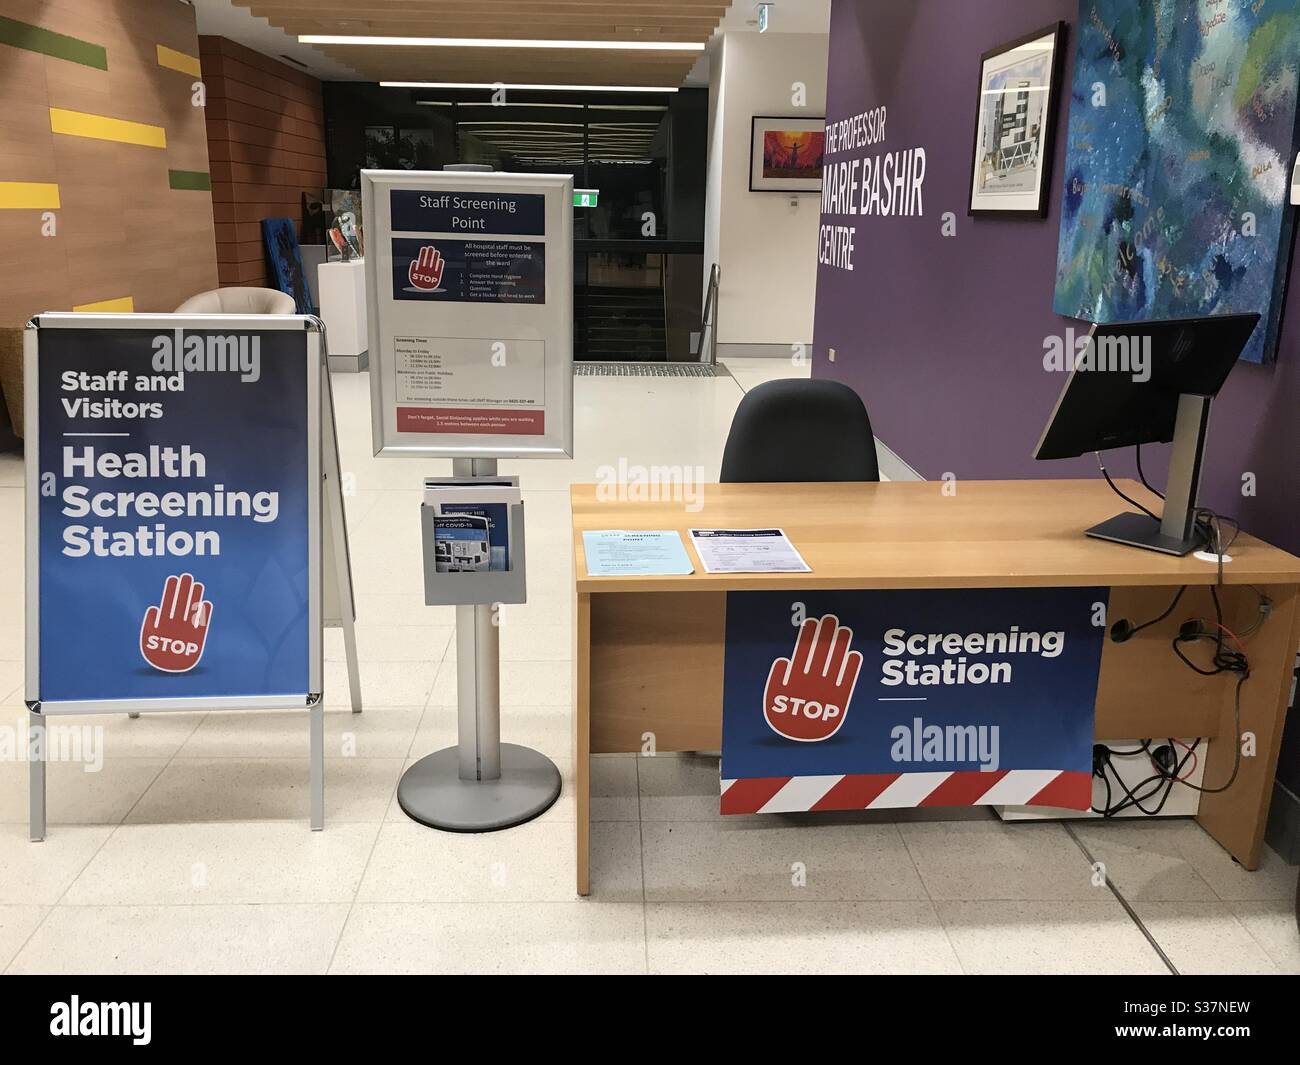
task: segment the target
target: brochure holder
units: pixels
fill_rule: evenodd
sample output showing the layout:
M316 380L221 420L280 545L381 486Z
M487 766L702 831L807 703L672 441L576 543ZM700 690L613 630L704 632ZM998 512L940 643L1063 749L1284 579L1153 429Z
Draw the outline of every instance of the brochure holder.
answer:
M510 569L503 571L484 571L438 572L435 555L435 517L433 504L423 503L421 509L425 603L432 606L439 605L463 606L503 604L522 604L526 602L526 571L524 507L522 503L509 505L509 551Z
M526 563L523 503L509 504L508 571L436 572L434 506L423 502L421 509L425 598L428 605L455 605L456 611L458 710L458 744L418 759L403 775L396 790L399 806L413 821L450 831L491 831L525 823L548 809L560 795L561 777L555 764L540 752L500 740L499 605L526 602ZM497 475L496 459L455 459L452 470L457 480L494 479Z

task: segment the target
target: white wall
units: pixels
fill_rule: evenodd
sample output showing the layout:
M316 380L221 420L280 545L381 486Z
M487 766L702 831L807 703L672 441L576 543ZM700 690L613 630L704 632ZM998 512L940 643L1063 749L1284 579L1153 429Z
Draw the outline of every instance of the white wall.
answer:
M824 34L726 32L714 39L710 68L710 118L705 227L706 283L709 265L717 261L721 269L718 343L787 345L812 341L816 275L816 247L821 199L816 195L748 191L752 116L823 117L825 110L828 37ZM806 105L800 108L792 103L793 83L804 83Z

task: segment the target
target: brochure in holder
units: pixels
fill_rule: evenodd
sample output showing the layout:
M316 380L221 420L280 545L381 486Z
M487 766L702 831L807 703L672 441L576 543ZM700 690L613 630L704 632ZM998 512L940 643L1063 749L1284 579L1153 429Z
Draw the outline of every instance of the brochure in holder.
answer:
M519 604L526 602L524 512L517 478L488 476L480 478L442 478L426 480L421 511L425 597L426 605L470 605Z

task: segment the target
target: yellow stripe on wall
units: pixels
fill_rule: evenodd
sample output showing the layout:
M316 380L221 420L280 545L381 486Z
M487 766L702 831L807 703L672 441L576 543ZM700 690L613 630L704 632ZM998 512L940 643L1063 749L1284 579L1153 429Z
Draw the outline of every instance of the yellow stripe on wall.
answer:
M59 187L56 183L10 182L0 181L0 209L57 209L61 207Z
M157 61L161 66L197 77L201 77L201 64L198 58L162 45L156 45Z
M73 311L77 313L95 313L99 312L106 313L112 312L133 313L134 309L133 296L124 297L105 300L92 303L74 306Z
M166 132L162 127L52 107L50 111L51 129L53 133L159 148L166 148Z

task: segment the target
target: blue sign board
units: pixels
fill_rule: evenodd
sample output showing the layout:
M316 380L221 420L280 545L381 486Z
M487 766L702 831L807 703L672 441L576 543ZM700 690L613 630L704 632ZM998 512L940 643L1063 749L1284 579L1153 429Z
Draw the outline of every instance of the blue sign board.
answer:
M479 189L445 191L432 189L402 190L390 191L391 229L396 232L467 234L545 235L545 195L536 193L487 192Z
M392 244L393 299L438 302L535 304L545 304L545 244L541 242L482 240L467 241L448 238L393 238Z
M799 791L808 801L781 809L861 808L867 805L922 805L943 784L955 803L1029 801L1040 791L1061 788L1054 775L1070 774L1072 796L1086 794L1090 780L1095 698L1105 626L1106 589L1098 588L740 592L727 595L722 774L723 782L762 779L772 784L745 808L725 812L755 812L792 779L820 778L826 786ZM870 802L892 788L895 801ZM902 780L908 774L923 774L925 782Z
M311 513L310 373L307 330L202 330L41 327L38 332L39 606L39 697L42 702L211 699L304 695L310 691L311 538L319 532Z

